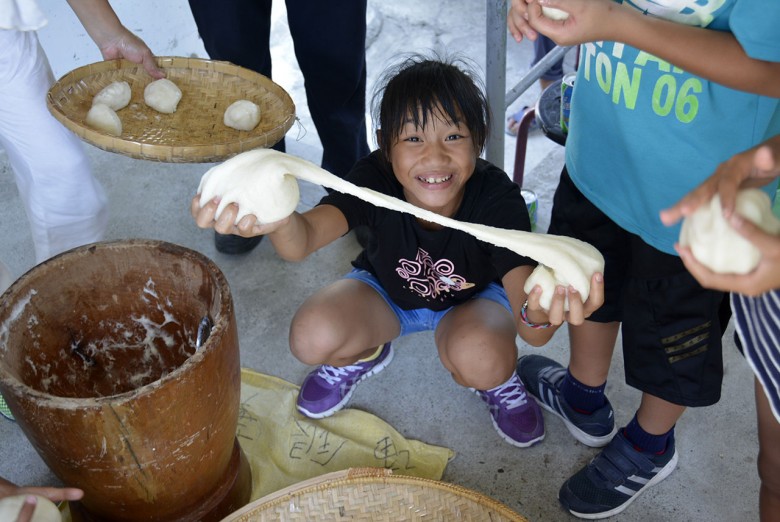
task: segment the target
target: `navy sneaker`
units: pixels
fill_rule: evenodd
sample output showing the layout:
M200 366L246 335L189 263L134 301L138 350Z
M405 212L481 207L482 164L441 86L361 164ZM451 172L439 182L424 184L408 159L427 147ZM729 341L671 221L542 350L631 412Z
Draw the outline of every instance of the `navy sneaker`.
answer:
M539 355L525 355L518 360L517 372L529 393L535 397L543 408L562 419L569 431L577 440L590 447L602 447L609 443L615 435L617 430L615 425L613 408L607 399L605 405L590 414L586 414L578 412L569 406L560 394L560 386L566 374L566 369L555 361Z
M370 361L360 362L344 367L336 367L328 365L322 365L307 375L300 388L296 403L299 411L304 415L311 418L322 418L327 417L343 408L349 400L357 384L368 377L380 372L390 363L393 357L393 351L390 342L384 344L379 355Z
M500 436L509 444L519 447L528 447L544 439L544 430L543 415L536 401L528 395L522 383L515 372L511 379L502 385L487 391L475 390L478 395L489 405L493 425Z
M621 430L603 450L592 461L564 483L559 492L559 500L564 507L577 517L588 519L600 519L615 515L626 509L642 492L666 478L675 469L678 459L673 434L669 438L666 450L661 454L655 454L640 452L625 438Z

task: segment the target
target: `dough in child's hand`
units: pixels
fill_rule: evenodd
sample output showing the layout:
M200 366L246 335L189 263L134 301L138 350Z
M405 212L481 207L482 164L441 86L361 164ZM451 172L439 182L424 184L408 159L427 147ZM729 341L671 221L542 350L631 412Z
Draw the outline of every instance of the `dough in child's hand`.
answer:
M103 104L108 106L115 111L117 111L125 107L129 104L131 97L131 88L127 81L116 81L109 84L96 94L92 101L92 105Z
M549 311L551 306L553 296L558 283L552 270L545 266L540 264L536 268L527 279L524 285L524 291L529 295L534 287L538 285L542 290L542 294L540 298L540 304L544 309ZM563 307L567 312L569 309L568 298L567 296Z
M559 9L548 7L542 7L542 13L544 16L554 20L564 20L568 19L569 15L568 13Z
M172 113L176 111L178 104L182 97L182 92L175 83L165 78L162 78L149 83L144 90L144 102L150 107L161 113Z
M254 129L260 121L260 109L258 105L248 100L242 99L231 104L225 111L223 121L226 126L233 128L237 130L248 131Z
M92 106L88 112L86 118L87 125L99 131L115 136L120 136L122 133L122 124L120 118L112 108L104 104L100 103Z
M684 219L680 233L679 242L682 246L688 246L697 260L712 271L718 273L746 274L754 270L761 260L761 251L752 243L736 231L724 217L719 195L716 194L709 203L701 206L693 213ZM768 195L759 189L743 189L737 193L735 207L737 214L752 222L766 233L780 236L780 221L772 213L772 204Z
M203 206L218 195L221 199L214 218L219 217L226 206L231 203L238 204L238 210L235 225L246 215L254 215L260 224L271 223L286 218L294 212L300 200L300 194L297 180L292 174L296 165L295 160L287 161L288 157L281 153L270 155L270 159L262 165L258 165L256 157L265 157L269 151L260 148L246 153L240 154L210 169L202 177L198 189L200 195L200 205Z
M62 517L58 509L54 503L48 499L41 496L36 495L37 503L30 522L62 522ZM0 499L0 521L11 521L16 520L27 495L16 495Z

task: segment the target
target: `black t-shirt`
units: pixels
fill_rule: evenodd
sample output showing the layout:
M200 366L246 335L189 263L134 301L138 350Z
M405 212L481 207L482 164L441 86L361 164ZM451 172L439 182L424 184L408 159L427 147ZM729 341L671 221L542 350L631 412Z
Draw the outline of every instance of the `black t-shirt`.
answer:
M536 265L535 261L506 249L478 240L469 234L448 228L425 230L412 215L377 207L350 195L334 192L321 199L320 203L335 206L344 214L351 229L361 225L367 225L373 233L371 243L352 263L355 267L367 270L376 276L395 303L403 309L427 308L439 311L464 302L493 282L498 282L509 270L522 265ZM483 224L500 228L530 231L530 219L520 189L502 170L479 158L474 173L466 184L463 201L453 218L458 221ZM394 175L390 165L378 150L357 163L346 178L349 182L404 200L403 188Z

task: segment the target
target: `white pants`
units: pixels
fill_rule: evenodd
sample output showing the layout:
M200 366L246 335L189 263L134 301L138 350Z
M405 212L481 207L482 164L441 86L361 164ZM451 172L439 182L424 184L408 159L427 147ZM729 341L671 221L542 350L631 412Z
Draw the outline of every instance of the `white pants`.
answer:
M37 264L62 251L102 239L108 222L107 200L104 190L92 174L89 160L79 139L56 120L46 108L46 94L54 80L50 65L35 33L0 29L0 144L7 152L18 189L30 223Z

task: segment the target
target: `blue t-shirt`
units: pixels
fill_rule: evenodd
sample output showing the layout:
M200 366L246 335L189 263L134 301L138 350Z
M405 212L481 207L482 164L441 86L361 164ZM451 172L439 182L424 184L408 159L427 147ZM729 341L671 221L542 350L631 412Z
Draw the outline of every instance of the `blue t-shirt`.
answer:
M623 228L637 235L657 249L672 254L679 235L679 226L667 227L660 222L659 211L672 205L713 173L720 163L780 132L780 100L730 89L689 73L636 48L619 43L603 41L583 45L573 95L566 152L567 169L578 188L599 208ZM681 23L732 33L750 57L770 61L780 61L780 1L754 0L623 0L645 13ZM775 183L766 190L774 196Z

